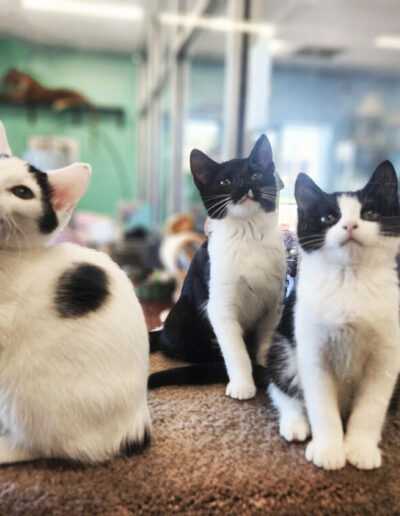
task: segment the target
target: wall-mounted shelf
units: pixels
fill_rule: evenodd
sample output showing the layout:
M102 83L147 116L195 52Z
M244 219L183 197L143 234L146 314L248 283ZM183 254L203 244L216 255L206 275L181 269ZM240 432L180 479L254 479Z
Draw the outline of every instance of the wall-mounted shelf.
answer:
M81 124L85 116L89 117L96 121L96 117L103 118L107 118L111 117L115 118L116 122L119 126L123 126L125 123L125 110L121 108L116 107L96 106L92 108L85 105L68 108L61 111L57 111L51 108L50 104L28 103L30 102L22 103L12 102L0 99L0 112L3 107L19 109L25 109L29 120L32 121L36 121L39 113L44 113L58 117L70 117L73 124Z

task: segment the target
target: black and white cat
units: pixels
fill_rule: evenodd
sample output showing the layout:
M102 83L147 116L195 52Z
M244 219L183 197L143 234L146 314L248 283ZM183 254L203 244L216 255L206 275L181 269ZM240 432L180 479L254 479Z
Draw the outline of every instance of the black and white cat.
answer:
M44 457L59 457L88 462L103 461L121 453L132 451L145 442L150 433L150 419L147 405L148 337L143 314L131 284L121 269L103 253L70 244L45 246L46 241L66 224L76 203L85 192L90 180L90 166L80 163L50 172L43 172L11 155L3 125L0 121L0 464L23 461Z
M219 354L218 344L222 353L229 378L226 394L236 399L248 399L255 395L256 389L252 376L252 366L248 350L257 361L263 362L272 340L273 333L281 315L286 273L285 251L282 235L277 223L278 192L283 186L273 163L271 145L263 134L256 143L249 157L245 159L234 159L221 164L216 163L199 150L193 150L190 158L191 170L210 219L211 232L208 239L195 256L192 262L179 299L169 314L161 331L151 333L152 350L158 347L168 355L191 361L213 361Z
M379 165L364 188L355 192L326 194L306 174L300 174L296 182L295 195L298 206L298 238L302 250L297 286L285 308L276 338L268 353L267 368L272 381L269 387L269 393L280 414L280 433L288 441L303 441L312 433L312 439L306 449L306 459L327 470L344 467L346 461L358 468L371 469L381 466L381 453L378 447L386 413L400 368L399 313L399 293L395 259L400 239L400 220L397 177L392 164L386 161Z

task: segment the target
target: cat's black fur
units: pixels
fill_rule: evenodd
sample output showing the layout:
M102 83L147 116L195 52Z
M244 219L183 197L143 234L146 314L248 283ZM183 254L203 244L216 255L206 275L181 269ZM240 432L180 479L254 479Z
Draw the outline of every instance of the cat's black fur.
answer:
M55 300L56 309L60 317L67 318L79 317L97 310L104 305L109 295L109 281L106 272L98 266L88 263L80 263L65 271L59 279L56 287Z
M190 163L194 180L210 218L221 219L227 215L226 203L230 201L234 204L244 197L251 189L254 195L253 200L259 202L265 212L275 211L278 190L284 186L275 170L270 143L263 134L256 143L249 157L244 159L234 159L221 164L215 162L196 148L191 152ZM162 330L150 332L150 341L151 351L160 350L168 356L195 362L206 362L223 359L206 312L209 295L210 262L206 241L194 256L184 283L180 297L168 315ZM252 331L244 337L250 353L253 342ZM268 191L268 196L262 194Z
M50 185L46 174L29 163L28 168L29 172L33 175L41 190L42 196L43 213L38 222L40 231L44 234L49 234L57 228L58 224L58 220L51 201L52 189Z

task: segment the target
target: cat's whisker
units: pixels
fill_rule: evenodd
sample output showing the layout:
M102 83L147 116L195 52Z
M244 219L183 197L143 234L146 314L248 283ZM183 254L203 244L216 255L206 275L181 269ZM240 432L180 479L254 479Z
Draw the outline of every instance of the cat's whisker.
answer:
M232 201L229 200L225 205L220 206L214 214L215 215L213 216L218 218L224 211L225 210L232 204Z
M222 213L228 204L232 202L230 198L229 199L225 199L216 203L209 207L208 208L209 211L215 213L214 210L219 213Z
M219 198L226 197L230 196L229 195L225 193L223 194L211 194L209 195L205 194L201 197L204 199Z

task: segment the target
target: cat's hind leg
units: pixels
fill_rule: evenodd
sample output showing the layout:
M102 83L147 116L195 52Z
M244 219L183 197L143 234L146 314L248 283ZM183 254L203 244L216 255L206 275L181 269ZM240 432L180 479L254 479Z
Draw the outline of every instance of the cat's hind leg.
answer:
M34 460L40 458L39 454L33 452L27 449L20 447L12 445L5 436L0 436L0 465L29 461Z
M274 383L269 383L268 392L274 405L279 412L279 428L280 434L287 442L298 441L305 441L310 435L310 427L305 414L303 403L299 400L289 396L279 389Z

